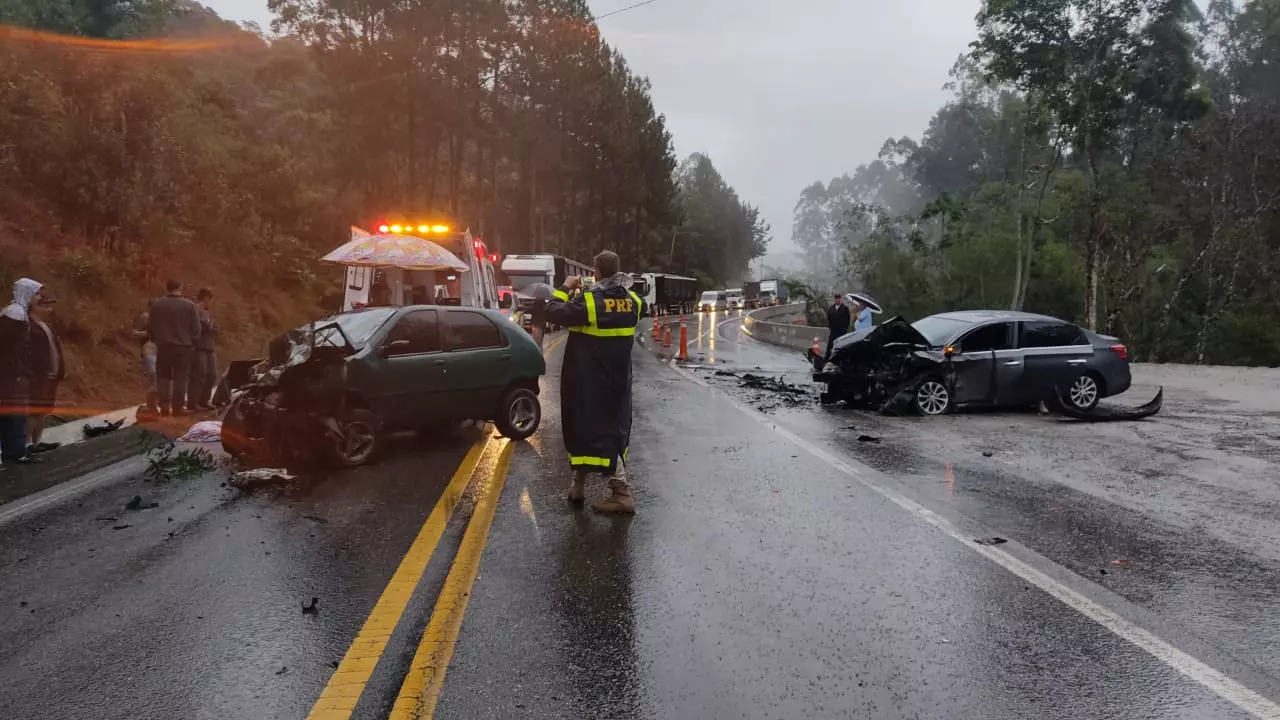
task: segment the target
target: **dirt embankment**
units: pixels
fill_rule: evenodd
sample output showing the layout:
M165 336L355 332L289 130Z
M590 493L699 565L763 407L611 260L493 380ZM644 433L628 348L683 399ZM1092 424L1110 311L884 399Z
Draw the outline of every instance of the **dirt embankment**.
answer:
M12 282L19 277L30 277L44 283L50 295L58 300L51 321L63 344L68 374L58 394L70 415L93 414L141 402L142 386L137 344L129 335L135 317L145 309L147 299L160 295L167 277L185 282L191 297L199 287L210 287L215 293L213 313L220 330L216 346L220 369L232 358L259 356L266 341L275 334L321 314L325 292L340 288L339 268L316 268L323 275L294 282L274 270L271 260L224 251L216 241L187 244L155 264L113 260L89 243L60 238L48 242L0 227L0 293L8 304Z

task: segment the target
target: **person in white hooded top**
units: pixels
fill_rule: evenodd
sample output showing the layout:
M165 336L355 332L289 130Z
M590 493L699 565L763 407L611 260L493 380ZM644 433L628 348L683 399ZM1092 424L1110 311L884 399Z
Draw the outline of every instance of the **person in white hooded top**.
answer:
M41 283L26 277L14 282L13 299L0 313L0 460L6 463L20 464L35 463L40 461L28 453L26 428L29 398L30 352L31 333L28 311L40 299Z

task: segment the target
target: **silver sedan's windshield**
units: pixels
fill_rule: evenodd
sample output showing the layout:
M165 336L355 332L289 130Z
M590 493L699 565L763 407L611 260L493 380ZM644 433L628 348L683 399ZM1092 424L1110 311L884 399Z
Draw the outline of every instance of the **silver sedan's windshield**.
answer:
M911 325L922 334L931 346L937 347L954 337L972 323L938 315L922 318Z

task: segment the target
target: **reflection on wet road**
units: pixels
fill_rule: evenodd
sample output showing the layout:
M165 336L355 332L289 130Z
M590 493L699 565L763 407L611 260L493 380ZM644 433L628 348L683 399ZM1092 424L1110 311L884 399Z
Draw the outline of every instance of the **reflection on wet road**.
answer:
M1233 718L1249 716L1232 701L1267 701L1234 684L1244 694L1227 699L1063 600L1095 602L1051 580L1046 588L971 550L968 536L952 537L835 468L824 458L730 405L728 400L646 359L637 365L635 438L631 455L639 513L633 520L600 518L571 507L560 497L568 478L562 459L515 452L510 482L525 484L502 502L435 716L453 718L512 716L569 718L690 717ZM763 364L790 362L786 353L736 346L735 360ZM1029 576L1058 571L1032 553L1024 566ZM1104 609L1125 628L1137 627Z

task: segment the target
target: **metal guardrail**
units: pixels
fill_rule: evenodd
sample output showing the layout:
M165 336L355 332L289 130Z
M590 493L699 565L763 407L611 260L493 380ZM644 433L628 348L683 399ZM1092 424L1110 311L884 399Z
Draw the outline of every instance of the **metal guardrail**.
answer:
M814 327L777 321L786 318L793 318L803 316L805 304L799 303L760 309L747 313L743 320L743 330L757 340L787 347L803 350L810 349L815 338L823 348L828 338L828 329L824 327Z

